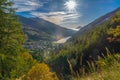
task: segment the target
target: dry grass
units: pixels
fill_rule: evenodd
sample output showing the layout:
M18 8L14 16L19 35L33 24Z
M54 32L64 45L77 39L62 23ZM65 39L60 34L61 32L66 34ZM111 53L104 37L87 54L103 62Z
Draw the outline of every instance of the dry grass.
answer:
M92 73L81 76L75 77L76 78L71 78L71 80L120 80L120 54L116 54L118 55L110 56L109 56L104 59L100 59L99 62L102 61L100 62L105 64L106 65L100 67L102 68L98 71L96 71Z

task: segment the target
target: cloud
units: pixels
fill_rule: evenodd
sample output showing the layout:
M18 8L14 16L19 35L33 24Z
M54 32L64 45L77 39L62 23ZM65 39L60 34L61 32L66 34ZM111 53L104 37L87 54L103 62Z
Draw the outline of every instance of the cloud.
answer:
M25 16L28 16L29 13L29 17L34 16L45 19L46 20L56 24L60 25L64 27L69 27L67 26L71 27L75 27L79 25L75 25L79 23L78 21L80 20L78 20L81 16L81 14L79 13L76 12L78 11L69 11L64 9L63 7L66 7L63 5L61 5L65 3L61 2L61 0L59 0L56 2L54 1L53 3L52 0L14 0L15 4L14 7L17 8L18 8L17 13L21 13ZM60 2L62 3L59 3Z
M74 27L69 23L71 23L75 25L78 21L78 19L83 15L73 12L69 12L61 11L57 11L55 12L44 13L38 12L32 12L31 14L34 16L42 18L46 20L54 23L62 26L65 26L65 24L70 24L69 26L72 27ZM78 25L74 26L77 27L77 26ZM76 23L76 21L77 21L77 22Z
M17 12L31 11L35 10L40 7L44 5L38 0L14 0L15 3L14 8L17 8Z

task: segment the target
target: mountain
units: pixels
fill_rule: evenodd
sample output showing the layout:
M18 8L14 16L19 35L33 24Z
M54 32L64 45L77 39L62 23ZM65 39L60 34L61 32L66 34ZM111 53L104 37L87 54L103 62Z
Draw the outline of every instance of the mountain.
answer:
M27 36L27 41L24 47L30 50L36 50L38 49L42 52L40 53L44 53L44 51L52 51L56 48L54 47L61 45L53 42L55 42L67 37L71 36L77 31L75 31L71 29L64 28L60 26L45 20L40 18L28 18L21 16L17 16L19 17L19 21L20 21L23 27L22 27L24 32Z
M26 35L27 33L28 37L28 40L32 41L47 40L52 40L50 41L58 40L62 38L70 36L76 32L70 29L67 29L55 24L40 18L28 18L21 16L19 16L19 20L22 24L23 25L23 29Z
M115 15L116 12L120 11L120 7L115 10L106 14L103 16L95 20L87 25L83 27L71 37L73 38L71 39L76 38L82 36L82 35L96 27L100 26L101 24L110 19L111 16Z
M100 58L100 57L102 58L108 55L116 53L120 53L120 8L117 9L97 19L86 26L82 28L75 34L72 37L63 47L61 50L56 53L53 54L56 55L52 57L52 60L50 65L60 78L61 78L60 74L65 75L61 77L67 77L69 78L69 75L73 74L73 76L77 75L78 74L87 73L91 72L91 69L93 69L93 64L95 63L94 71L96 67L98 67L97 63L96 63ZM68 80L70 80L69 79L65 79ZM91 66L92 68L89 67ZM101 65L101 62L100 63Z
M80 30L82 27L83 26L77 26L79 27L75 28Z

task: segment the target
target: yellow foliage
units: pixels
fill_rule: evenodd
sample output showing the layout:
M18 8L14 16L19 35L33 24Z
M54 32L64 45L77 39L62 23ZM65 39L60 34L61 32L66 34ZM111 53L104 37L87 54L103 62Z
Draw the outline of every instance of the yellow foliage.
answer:
M117 26L115 29L111 28L108 32L108 34L113 35L115 37L119 37L120 35L120 26Z
M96 62L97 64L98 65L100 66L98 67L102 67L106 66L106 63L105 62L101 60L100 62L100 60Z
M22 57L26 60L32 60L33 59L31 55L27 52L23 52L25 53L22 53Z
M54 73L50 72L50 70L48 66L46 64L42 63L36 63L30 70L24 78L23 80L58 80L58 79Z

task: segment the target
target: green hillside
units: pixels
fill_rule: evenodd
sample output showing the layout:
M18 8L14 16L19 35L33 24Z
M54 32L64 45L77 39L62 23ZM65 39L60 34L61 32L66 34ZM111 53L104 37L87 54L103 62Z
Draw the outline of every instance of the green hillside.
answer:
M61 76L66 79L69 79L69 75L74 75L72 76L81 75L83 74L83 70L84 68L84 73L89 73L90 71L89 63L90 65L94 64L96 66L96 61L101 57L107 56L108 52L107 54L108 50L111 54L114 53L120 53L120 20L120 11L116 11L116 13L114 15L110 16L110 19L105 21L100 25L96 26L90 30L88 31L84 34L79 37L75 38L70 42L70 41L64 45L64 46L54 57L49 63L52 68L57 72L59 77L61 77ZM94 67L96 68L98 67Z

